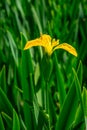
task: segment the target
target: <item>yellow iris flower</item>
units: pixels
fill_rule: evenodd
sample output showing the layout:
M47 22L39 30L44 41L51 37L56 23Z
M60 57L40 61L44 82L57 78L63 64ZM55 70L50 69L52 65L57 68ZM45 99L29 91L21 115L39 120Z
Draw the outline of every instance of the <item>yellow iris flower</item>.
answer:
M25 50L35 46L40 46L44 47L46 54L47 52L49 56L50 55L56 50L59 49L63 49L67 51L72 54L72 55L77 56L77 52L76 52L75 48L74 48L70 45L66 43L59 44L59 40L54 40L56 39L51 40L53 39L49 36L50 35L45 34L41 35L41 37L34 40L28 41L25 46L24 49Z

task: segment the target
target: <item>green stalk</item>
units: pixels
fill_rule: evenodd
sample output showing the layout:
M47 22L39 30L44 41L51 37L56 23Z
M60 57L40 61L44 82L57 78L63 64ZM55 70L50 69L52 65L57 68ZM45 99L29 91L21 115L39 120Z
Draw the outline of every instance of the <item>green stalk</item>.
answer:
M44 55L44 56L41 63L41 73L43 84L42 88L43 86L42 90L43 104L44 109L45 107L46 112L48 115L49 122L48 125L49 130L50 130L51 126L50 115L50 109L49 98L49 94L50 90L49 92L50 88L49 83L53 68L53 66L52 61L50 57L47 57L47 55Z
M46 111L48 115L49 123L48 121L48 126L49 130L51 129L50 114L50 110L49 99L49 82L46 82Z
M55 71L57 79L57 86L60 97L60 103L61 107L64 101L66 96L65 85L63 76L58 64L58 60L55 52L54 57L54 61Z
M45 96L46 98L45 93L45 88L44 90L45 86L45 81L42 75L41 76L41 89L42 101L42 106L44 111L46 107L45 102Z

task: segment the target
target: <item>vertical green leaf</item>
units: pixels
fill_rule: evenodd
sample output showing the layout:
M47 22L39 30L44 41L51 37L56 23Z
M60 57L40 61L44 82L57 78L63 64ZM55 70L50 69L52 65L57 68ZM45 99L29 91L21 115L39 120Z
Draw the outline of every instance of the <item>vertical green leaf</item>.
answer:
M0 85L2 89L3 89L5 93L7 93L6 80L6 67L4 65L2 69L0 72Z
M13 109L13 108L6 95L0 87L0 112L2 112L2 111L6 113L10 116L12 117Z
M5 130L4 124L2 118L0 114L0 130Z
M58 120L56 126L56 130L58 129L62 130L62 129L66 130L70 128L71 126L71 125L75 119L75 116L77 111L79 100L80 100L82 110L83 112L83 108L81 94L81 88L78 77L77 76L78 74L82 74L80 72L82 71L78 70L82 68L80 67L78 67L78 69L77 74L75 71L74 76L72 75L74 78L71 84L71 86L67 94L62 107ZM82 113L82 115L84 119L84 115Z
M77 94L80 101L83 114L84 116L84 111L82 99L81 92L81 86L76 72L74 68L73 69L73 70L75 78L75 82Z
M84 113L83 115L82 106L80 102L75 118L74 125L73 127L75 128L78 127L78 129L76 130L81 130L85 129L85 126L87 130L87 117L86 113L87 109L87 91L85 87L83 87L82 97L83 107Z
M74 85L74 83L70 88L68 94L67 94L64 102L60 113L59 116L58 120L56 124L56 130L59 130L57 129L62 130L67 130L70 126L73 121L73 120L75 117L76 110L78 105L78 98L76 93L76 89Z
M55 68L55 72L57 80L57 85L60 98L60 105L62 106L63 103L65 99L66 94L65 87L64 79L61 71L59 67L57 57L55 52L54 57L54 63L55 67L54 65Z
M74 68L73 70L75 83L77 93L78 99L80 103L78 108L76 114L74 122L74 127L73 125L74 128L78 127L80 129L78 130L82 129L81 130L85 127L84 120L85 122L84 113L84 108L83 104L81 91L82 79L82 74L83 70L81 61L80 60L78 67L77 74ZM77 77L77 75L78 75L78 76Z
M85 87L83 89L82 101L83 99L83 106L85 119L86 130L87 128L87 91Z
M33 5L31 5L31 8L34 19L38 27L40 33L42 33L42 29L40 21L37 13Z
M41 67L42 65L41 70L43 73L44 78L46 82L49 82L50 78L52 74L53 68L53 64L52 60L48 57L44 56L42 62ZM43 65L44 63L44 67Z
M13 110L13 126L12 130L20 130L20 125L19 118L15 110Z
M12 117L11 117L4 112L0 113L2 114L2 116L6 123L6 125L8 128L9 129L13 128L12 127Z
M46 110L45 112L41 107L40 109L38 119L38 121L37 130L42 130L42 129L46 130L50 129L48 128L49 124L49 118L47 112L46 114Z
M78 73L78 77L80 84L80 86L82 86L83 74L83 69L82 62L80 60L78 67L78 71L77 69ZM80 87L80 89L81 89L81 88Z
M82 97L83 103L84 113L87 118L87 90L84 86L83 88L83 93Z
M85 123L83 122L85 122L82 110L81 105L79 105L76 113L74 121L72 125L72 127L73 129L82 130L85 128Z
M9 39L9 44L13 58L17 66L18 66L18 52L16 44L10 31L7 31L8 41Z
M56 112L53 100L51 93L49 93L49 109L50 113L49 111L50 115L50 119L51 127L53 127L53 129L56 123L57 118L56 113Z
M31 108L31 104L33 104L34 93L33 78L33 67L31 55L29 51L29 50L24 51L23 49L22 51L22 55L21 68L20 66L21 70L21 75L20 73L21 77L21 81L23 93L24 104L23 108L24 112L25 123L27 128L28 129L30 130L35 129L35 123L36 125L35 116L33 110ZM21 34L21 38L22 46L23 48L25 43L26 43L26 39L24 35Z

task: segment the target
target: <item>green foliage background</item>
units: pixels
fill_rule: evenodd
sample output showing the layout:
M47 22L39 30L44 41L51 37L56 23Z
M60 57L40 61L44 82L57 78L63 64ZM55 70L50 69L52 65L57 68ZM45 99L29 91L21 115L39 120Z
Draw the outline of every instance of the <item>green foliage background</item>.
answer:
M48 0L0 0L0 130L83 130L87 130L87 37L87 1L85 0ZM34 39L40 36L40 32L41 33L49 34L53 38L60 39L60 43L66 42L70 44L75 47L78 53L78 57L77 58L66 52L62 50L55 51L50 58L44 55L43 54L42 48L38 47L32 48L30 50L24 51L23 49L28 39L29 40Z

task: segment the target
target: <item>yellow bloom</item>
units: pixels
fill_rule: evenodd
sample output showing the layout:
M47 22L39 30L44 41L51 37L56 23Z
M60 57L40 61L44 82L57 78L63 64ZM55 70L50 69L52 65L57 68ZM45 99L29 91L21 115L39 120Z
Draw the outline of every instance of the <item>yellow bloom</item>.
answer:
M47 55L51 55L56 49L63 49L67 51L72 54L72 55L77 56L77 52L76 52L75 48L74 48L70 45L66 43L59 44L59 40L54 40L56 39L51 40L53 39L48 35L45 34L41 35L41 37L34 40L28 41L25 46L24 49L25 50L35 46L40 46L44 47L45 51L49 54Z

